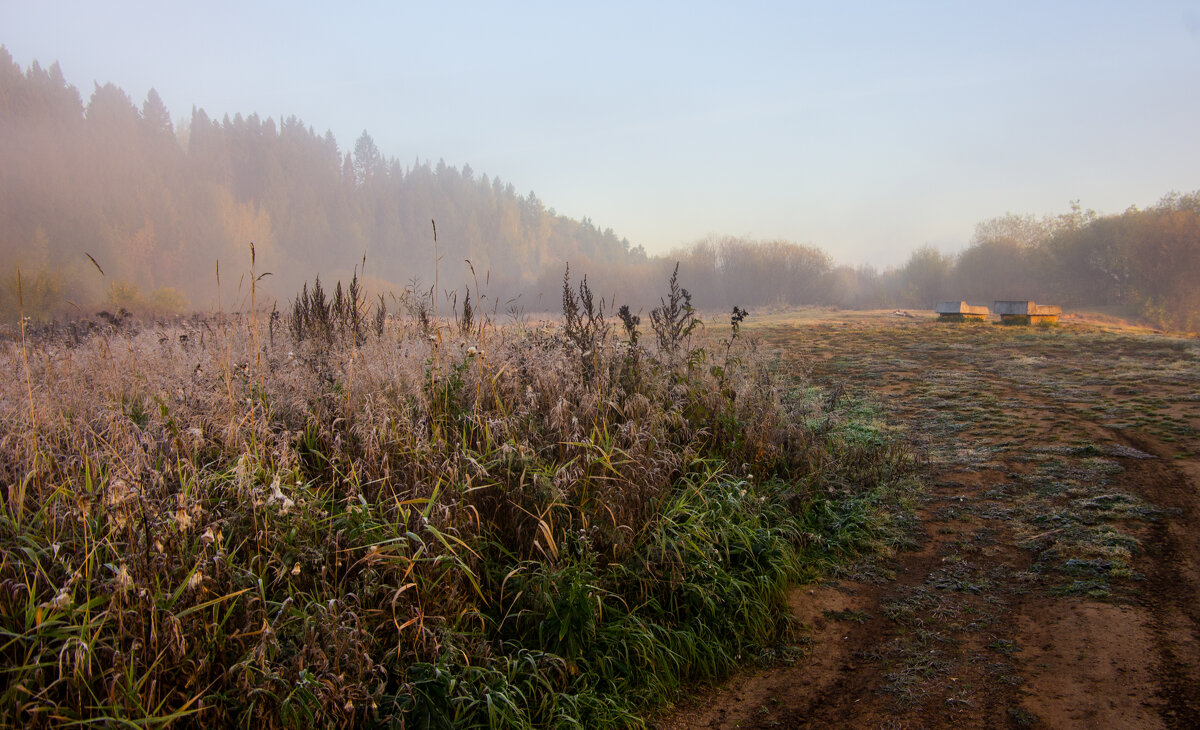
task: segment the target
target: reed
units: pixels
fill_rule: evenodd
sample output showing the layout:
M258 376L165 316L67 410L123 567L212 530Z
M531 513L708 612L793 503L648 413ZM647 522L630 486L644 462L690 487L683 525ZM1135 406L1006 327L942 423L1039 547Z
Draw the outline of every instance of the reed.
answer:
M409 727L641 725L643 713L693 679L718 676L793 636L783 600L789 584L852 552L884 549L894 524L886 517L916 467L906 452L884 442L852 442L847 410L823 412L820 400L780 391L767 358L745 334L720 342L694 330L678 284L664 300L670 347L645 347L625 314L626 340L609 328L585 284L564 283L564 308L574 294L577 309L560 323L499 325L485 312L481 291L446 323L416 290L404 294L410 315L388 317L381 297L370 327L358 277L328 300L319 281L301 291L288 313L287 337L259 337L271 315L224 313L167 331L150 329L98 332L68 346L52 339L3 344L0 364L27 377L0 382L0 478L8 487L0 524L0 713L6 726L43 727L67 723L289 727L361 724Z

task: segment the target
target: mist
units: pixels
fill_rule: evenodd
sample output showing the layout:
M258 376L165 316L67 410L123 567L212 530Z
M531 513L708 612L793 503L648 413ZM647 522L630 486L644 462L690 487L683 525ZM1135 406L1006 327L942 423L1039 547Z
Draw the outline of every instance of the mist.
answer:
M57 66L20 68L0 46L0 263L0 315L11 321L21 314L41 320L90 314L100 309L157 315L247 307L251 276L258 286L258 301L284 308L303 284L319 276L328 283L358 275L372 294L392 295L407 289L455 300L461 290L490 311L552 311L559 304L566 265L614 308L622 303L644 309L655 306L675 265L697 308L818 305L858 308L901 307L930 308L941 298L986 303L999 298L1029 298L1071 306L1120 306L1161 326L1199 329L1200 194L1168 194L1157 206L1104 216L1076 205L1063 214L1037 217L1010 214L979 224L972 240L957 254L922 246L899 267L845 266L819 247L787 241L713 235L658 257L604 225L560 215L537 196L497 177L428 160L403 163L384 154L367 130L349 145L296 119L236 115L213 120L200 108L176 119L153 88L140 103L112 84L96 84L86 99Z

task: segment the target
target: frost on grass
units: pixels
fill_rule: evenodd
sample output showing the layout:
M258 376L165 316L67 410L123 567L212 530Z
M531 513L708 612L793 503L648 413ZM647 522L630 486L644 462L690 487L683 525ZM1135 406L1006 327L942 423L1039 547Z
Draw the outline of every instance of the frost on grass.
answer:
M745 657L787 642L785 586L831 556L888 549L886 492L912 473L912 460L867 419L859 426L819 404L784 398L751 338L694 332L683 290L672 289L657 323L658 346L638 341L632 315L622 340L584 286L567 288L579 304L569 331L557 325L498 327L485 318L438 323L419 305L411 318L365 318L351 305L314 301L311 289L289 332L273 332L270 321L237 315L91 336L78 343L55 340L0 344L0 365L13 376L0 383L0 480L5 488L0 516L0 659L8 670L0 711L27 727L107 716L123 722L306 727L316 724L622 724L690 678L719 675Z

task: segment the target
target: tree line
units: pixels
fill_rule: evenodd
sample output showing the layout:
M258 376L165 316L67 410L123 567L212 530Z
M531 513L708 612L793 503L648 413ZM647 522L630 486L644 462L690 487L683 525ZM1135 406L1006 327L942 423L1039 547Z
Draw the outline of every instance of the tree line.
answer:
M1200 328L1200 197L1200 191L1187 194L1169 194L1147 209L1132 207L1117 215L1100 215L1075 203L1064 214L1041 216L1007 214L978 224L968 247L957 253L946 253L927 245L914 250L902 265L881 270L875 267L838 265L822 249L783 241L754 241L733 237L711 237L666 255L630 266L602 267L593 278L599 291L614 291L616 300L654 306L638 293L659 290L677 260L680 264L680 279L692 288L695 305L704 308L823 305L852 309L903 308L932 309L939 300L960 300L989 305L996 299L1027 299L1070 307L1111 306L1162 327L1193 331Z
M624 303L648 311L676 265L698 308L827 305L846 308L931 307L941 298L987 303L1003 297L1071 305L1116 305L1164 327L1200 330L1200 194L1170 194L1151 207L1103 216L1074 204L1068 212L1054 216L1006 215L979 224L967 248L954 254L922 246L897 268L839 265L820 248L789 242L713 236L655 258L610 229L557 214L531 192L521 196L510 183L463 168L417 160L407 165L383 154L366 131L345 151L329 131L322 135L296 118L263 119L254 114L214 119L198 108L177 125L153 88L140 106L114 84L96 85L86 104L57 65L20 68L0 45L0 317L11 320L19 311L42 318L107 308L162 313L244 304L253 241L264 299L286 302L318 274L330 281L359 275L367 291L413 291L454 298L454 289L473 288L476 306L554 310L566 262L612 305Z
M86 104L56 64L45 69L35 62L24 72L0 46L0 258L5 264L0 290L0 310L9 316L17 310L17 270L21 270L20 302L27 313L53 314L99 306L162 311L229 305L245 290L253 241L260 271L272 272L260 285L284 300L317 275L347 279L366 257L366 284L374 289L433 286L436 260L440 258L444 285L472 284L476 278L501 292L525 290L543 269L560 270L567 259L581 267L645 261L645 251L586 218L576 221L547 208L534 193L518 194L511 183L472 170L418 160L406 166L382 154L365 130L351 150L343 150L330 132L320 135L294 117L278 120L250 115L212 119L200 108L178 126L153 88L139 107L116 85L96 85ZM437 220L438 246L435 252L432 221Z
M1187 194L1170 193L1148 209L1130 208L1120 214L1100 215L1073 202L1067 213L1043 217L1008 215L979 224L968 248L954 255L927 248L918 249L901 268L879 277L864 277L884 294L883 300L909 306L929 306L938 299L961 299L989 305L994 299L1027 299L1068 306L1117 306L1158 326L1193 331L1200 329L1200 190Z

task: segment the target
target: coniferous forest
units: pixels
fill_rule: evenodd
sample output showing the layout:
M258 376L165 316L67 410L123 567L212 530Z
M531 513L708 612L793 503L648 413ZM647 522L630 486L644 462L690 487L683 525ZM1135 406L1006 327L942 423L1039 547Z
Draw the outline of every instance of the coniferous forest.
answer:
M383 155L365 131L350 150L343 150L330 133L320 135L297 119L261 119L255 114L217 120L196 108L187 122L177 126L154 89L140 105L113 84L97 85L85 102L56 64L44 69L35 63L24 72L0 49L0 219L3 223L4 310L13 311L17 268L22 272L27 311L62 311L68 300L91 307L108 298L110 305L168 311L216 304L218 261L226 300L235 295L238 278L249 266L249 242L254 242L259 262L274 275L261 283L279 296L289 296L314 275L346 276L366 258L367 283L388 288L433 281L435 255L431 220L436 220L444 282L471 283L465 260L498 291L524 290L544 268L561 271L562 260L587 265L644 262L644 253L610 231L554 214L532 192L522 195L499 178L422 160L406 166Z
M139 105L120 87L96 84L87 98L67 81L59 65L21 67L0 47L0 270L0 315L11 320L20 312L40 320L110 308L161 314L241 305L254 243L262 292L284 304L315 275L343 279L358 271L371 292L385 291L472 288L489 309L553 310L565 263L588 278L599 295L646 308L656 304L654 292L676 264L698 307L828 305L850 308L930 307L939 299L1031 298L1071 306L1114 305L1159 326L1192 330L1200 324L1200 192L1167 194L1153 207L1102 215L1074 203L1064 214L1044 216L1009 214L979 224L969 245L956 255L921 246L899 267L845 266L817 246L713 236L656 258L609 228L559 215L532 192L520 194L511 183L473 170L419 160L405 164L384 154L365 130L349 150L295 118L263 119L256 114L212 119L200 108L178 124L153 88Z

